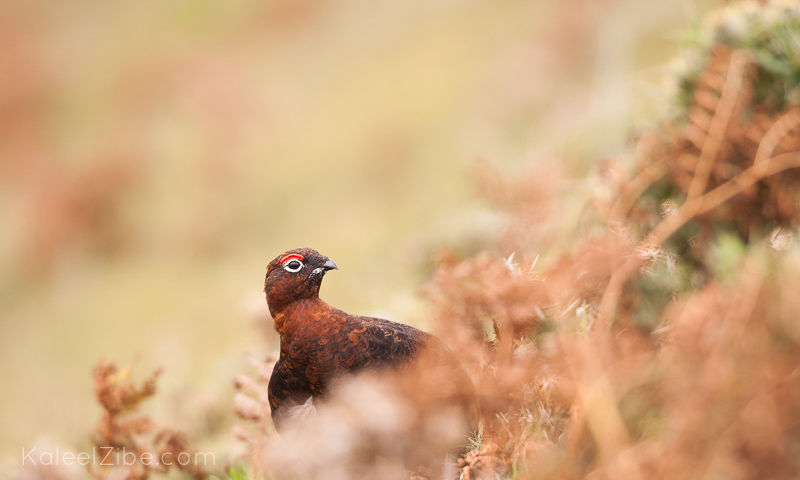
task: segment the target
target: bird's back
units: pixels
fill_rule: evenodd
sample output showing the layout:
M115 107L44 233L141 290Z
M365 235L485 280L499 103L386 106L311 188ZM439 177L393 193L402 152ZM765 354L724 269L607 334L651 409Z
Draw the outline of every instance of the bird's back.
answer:
M452 352L436 337L408 325L372 317L352 315L330 306L319 299L286 312L287 317L283 319L284 333L281 337L281 353L269 385L271 406L276 424L280 424L292 407L304 405L308 397L323 399L328 396L333 386L350 378L376 375L393 378L401 390L414 390L419 392L467 395L472 383ZM430 384L434 389L416 388L407 384L411 381ZM448 384L453 384L452 388L442 388ZM430 382L424 380L436 379Z

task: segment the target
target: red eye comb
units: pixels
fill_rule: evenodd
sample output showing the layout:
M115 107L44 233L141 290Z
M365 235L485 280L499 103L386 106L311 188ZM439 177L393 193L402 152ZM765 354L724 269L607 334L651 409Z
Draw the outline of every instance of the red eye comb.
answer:
M298 260L302 262L303 258L303 256L296 254L290 254L281 259L281 265L283 265L291 260Z

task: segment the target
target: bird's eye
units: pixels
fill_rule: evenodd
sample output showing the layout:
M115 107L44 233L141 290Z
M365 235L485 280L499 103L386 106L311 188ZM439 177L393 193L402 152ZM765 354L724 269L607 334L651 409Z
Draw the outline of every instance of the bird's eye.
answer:
M285 270L292 273L296 273L297 272L302 268L303 264L302 262L296 259L292 259L284 264L283 266Z

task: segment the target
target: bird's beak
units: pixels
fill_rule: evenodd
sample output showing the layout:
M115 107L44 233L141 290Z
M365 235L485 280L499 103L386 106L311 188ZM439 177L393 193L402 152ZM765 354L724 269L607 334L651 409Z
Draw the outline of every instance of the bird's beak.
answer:
M324 270L338 270L338 267L336 263L332 260L331 259L327 259L327 260L323 266Z

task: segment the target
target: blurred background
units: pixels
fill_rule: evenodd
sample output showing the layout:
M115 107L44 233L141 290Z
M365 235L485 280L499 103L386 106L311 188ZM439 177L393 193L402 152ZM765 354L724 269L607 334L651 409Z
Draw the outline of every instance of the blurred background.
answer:
M32 0L0 2L0 357L0 460L4 466L19 463L20 452L44 438L81 447L100 412L93 399L91 370L100 357L131 365L143 374L163 366L159 397L149 407L173 424L225 442L232 405L231 376L247 369L244 352L263 356L277 348L261 290L266 263L285 250L307 245L334 259L342 269L327 276L321 296L330 303L353 313L375 314L426 328L425 309L416 290L428 278L431 253L446 245L465 252L479 248L501 221L476 191L474 165L484 161L512 174L531 162L560 162L578 198L592 187L587 177L603 158L620 152L630 132L657 119L667 108L681 31L720 2L657 0L490 1L486 0L327 1L293 0L221 2L202 0L111 2L89 0L61 3Z

